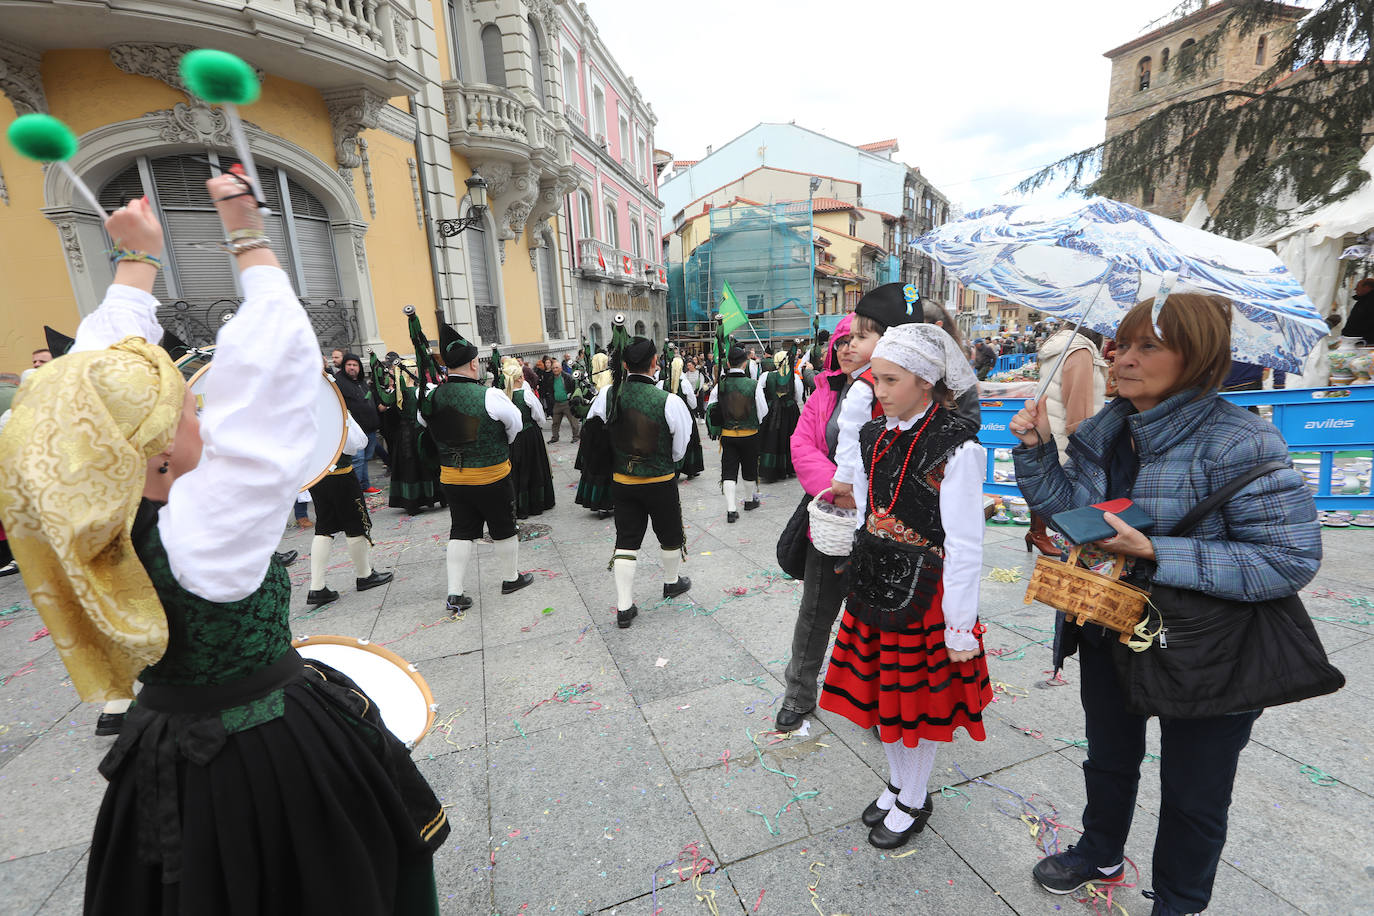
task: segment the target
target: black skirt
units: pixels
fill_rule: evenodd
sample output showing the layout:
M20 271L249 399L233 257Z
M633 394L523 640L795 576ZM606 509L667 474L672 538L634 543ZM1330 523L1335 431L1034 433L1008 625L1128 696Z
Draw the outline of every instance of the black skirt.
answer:
M691 425L690 437L687 449L679 466L680 473L687 477L693 477L702 473L705 467L703 447L697 423L694 416Z
M420 427L407 416L399 423L391 454L391 471L388 506L402 509L412 515L423 509L436 505L444 505L442 493L438 485L437 470L431 463L423 460L419 444Z
M530 424L522 430L511 445L512 483L514 487L516 511L517 518L526 518L555 508L555 494L549 461L540 426Z
M759 478L765 482L772 482L795 476L795 470L792 463L790 438L799 420L800 412L795 402L789 400L784 402L773 402L769 412L760 425L760 443Z
M326 665L311 660L281 688L283 714L238 732L217 714L156 712L137 702L130 710L123 731L100 768L110 781L97 820L86 874L86 916L141 914L239 916L438 913L431 859L450 831L443 811L401 742L384 728L374 706L350 679Z
M575 503L593 511L611 511L615 507L611 486L613 475L611 441L603 420L598 417L589 419L582 428L578 453L575 466L581 473L575 499Z

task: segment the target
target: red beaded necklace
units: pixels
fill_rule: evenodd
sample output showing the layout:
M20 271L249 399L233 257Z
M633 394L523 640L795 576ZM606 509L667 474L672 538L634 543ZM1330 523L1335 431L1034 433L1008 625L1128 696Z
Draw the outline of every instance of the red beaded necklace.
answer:
M932 408L911 442L900 470L890 505L884 510L873 505L873 481L879 461L885 456L903 432L899 427L895 428L896 435L888 443L886 447L880 449L887 429L881 431L874 447L874 455L868 481L868 502L874 515L882 519L891 514L896 504L905 476L907 468L915 447L925 429L929 424L939 409L938 405Z

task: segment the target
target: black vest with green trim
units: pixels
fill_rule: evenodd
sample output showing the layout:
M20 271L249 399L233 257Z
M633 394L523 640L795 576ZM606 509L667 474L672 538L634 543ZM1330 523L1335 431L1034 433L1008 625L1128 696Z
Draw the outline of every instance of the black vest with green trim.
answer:
M666 403L670 395L646 376L630 375L619 387L616 419L609 425L613 454L613 472L629 476L650 478L675 474L676 465L672 458L673 437L666 418Z
M426 397L433 404L427 417L428 428L439 451L440 463L447 468L469 469L495 466L509 460L510 454L505 425L489 415L486 406L487 388L476 380L463 376L450 376L448 380Z
M749 377L744 370L731 369L720 382L720 394L718 398L723 428L733 430L757 430L759 426L758 412L755 397L758 382Z
M530 395L526 389L522 388L517 390L512 397L512 401L516 405L520 412L522 417L522 430L529 429L536 425L533 418L532 410L526 400Z

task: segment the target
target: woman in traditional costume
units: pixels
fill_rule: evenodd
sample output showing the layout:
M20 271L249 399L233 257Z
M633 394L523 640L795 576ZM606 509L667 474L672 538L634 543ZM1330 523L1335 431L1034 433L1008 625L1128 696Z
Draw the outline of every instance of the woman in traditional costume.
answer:
M688 479L694 478L704 471L704 455L699 431L695 418L698 403L695 391L683 371L684 361L681 356L674 356L666 381L660 382L659 386L681 398L688 408L689 414L693 419L687 450L678 468L680 474Z
M541 427L546 417L539 396L524 378L522 368L517 361L508 357L503 369L505 392L521 413L524 426L511 445L511 476L514 492L517 518L526 518L554 508L555 500L551 469Z
M408 383L405 368L397 361L389 372L394 384L388 389L378 385L380 362L373 366L373 392L378 404L385 409L382 416L391 415L395 418L395 430L391 451L391 472L388 507L402 509L410 516L436 505L445 506L443 495L437 481L437 468L424 458L421 445L422 430L417 417L418 402L416 388Z
M184 380L161 347L153 290L163 231L146 199L120 209L104 224L116 248L116 278L99 309L81 323L74 352L43 368L18 392L11 421L0 439L0 515L38 607L80 695L86 702L129 698L135 677L144 685L99 771L110 781L96 823L87 869L85 914L234 914L439 913L431 858L449 832L444 812L403 746L384 726L373 703L346 677L321 662L306 664L290 643L288 575L273 557L283 518L307 472L319 362L319 343L269 245L248 181L231 173L208 181L246 297L234 320L222 326L206 381L203 423Z
M773 357L775 371L767 372L763 387L769 410L760 425L760 443L759 476L762 481L770 483L795 476L791 452L790 440L800 417L800 407L803 397L803 387L801 381L791 370L787 352L780 352Z

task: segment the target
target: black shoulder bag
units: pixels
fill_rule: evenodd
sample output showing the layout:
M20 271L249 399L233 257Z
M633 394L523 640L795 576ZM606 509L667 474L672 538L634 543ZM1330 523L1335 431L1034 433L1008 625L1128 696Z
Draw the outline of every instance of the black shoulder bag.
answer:
M1159 631L1150 647L1138 653L1117 643L1115 659L1130 713L1175 718L1201 718L1266 708L1335 692L1345 685L1344 675L1331 665L1304 605L1297 595L1259 602L1236 601L1176 587L1153 586L1150 595L1148 631ZM1270 461L1245 472L1194 507L1168 534L1172 537L1185 536L1203 518L1257 478L1288 466L1284 461Z

